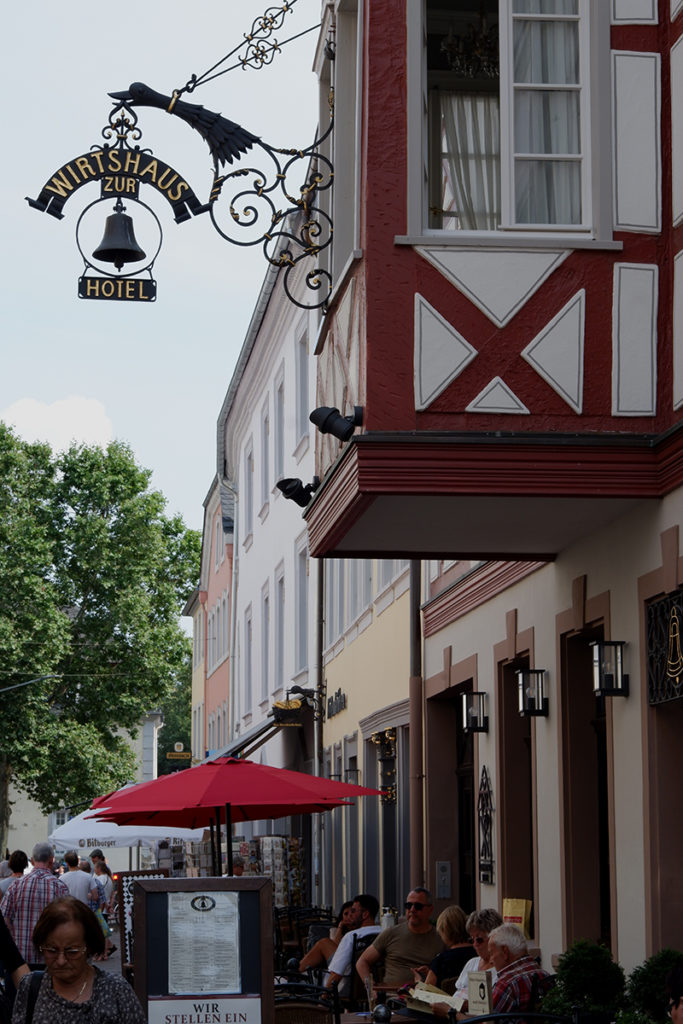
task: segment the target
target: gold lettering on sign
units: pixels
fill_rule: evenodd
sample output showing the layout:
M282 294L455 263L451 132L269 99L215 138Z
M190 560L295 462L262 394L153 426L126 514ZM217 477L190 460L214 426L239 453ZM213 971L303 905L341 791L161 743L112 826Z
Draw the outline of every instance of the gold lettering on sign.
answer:
M110 150L108 154L109 160L109 165L108 169L116 172L122 170L121 160L120 159L121 155L120 151L114 150Z
M94 177L96 173L91 164L87 156L81 156L75 161L84 181L88 175L89 176Z
M119 279L109 278L92 278L84 277L85 287L85 298L94 298L150 301L150 296L145 293L145 280L123 278Z
M72 191L74 187L67 179L64 170L60 169L52 179L51 184L46 186L46 190L53 192L63 198L67 196L68 193Z
M140 153L126 152L126 157L124 169L125 173L130 172L134 174L138 173L140 158Z
M189 185L184 181L180 181L177 186L174 192L168 191L167 195L170 201L177 201L181 197L183 192L189 190Z
M139 177L141 181L144 176L149 174L152 182L156 183L156 179L158 168L158 164L156 159L152 159L139 173Z
M166 190L174 183L178 176L176 172L173 172L172 168L166 166L166 168L159 177L157 184L159 189ZM173 174L169 181L165 180L168 174Z

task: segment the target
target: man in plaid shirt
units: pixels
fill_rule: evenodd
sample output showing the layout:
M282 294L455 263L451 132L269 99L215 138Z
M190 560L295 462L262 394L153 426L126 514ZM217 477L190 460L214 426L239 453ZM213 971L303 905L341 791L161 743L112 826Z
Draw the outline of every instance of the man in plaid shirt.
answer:
M15 944L25 959L31 966L44 964L43 957L33 944L32 935L34 927L44 908L56 898L69 895L68 887L52 873L54 851L51 845L41 841L34 846L31 859L33 871L19 879L8 889L0 905L0 910L12 934Z
M492 1008L495 1013L506 1013L526 1010L533 1011L535 1002L548 990L550 974L540 968L536 961L529 956L526 938L518 925L504 924L490 931L488 945L489 957L497 972L497 977L492 994Z

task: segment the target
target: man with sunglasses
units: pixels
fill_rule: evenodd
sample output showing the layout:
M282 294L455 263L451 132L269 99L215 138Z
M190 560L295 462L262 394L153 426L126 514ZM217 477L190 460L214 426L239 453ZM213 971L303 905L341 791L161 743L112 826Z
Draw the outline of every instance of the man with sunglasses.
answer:
M373 968L383 967L382 985L397 988L404 984L413 982L413 970L427 967L436 955L444 950L444 945L430 920L433 904L430 892L422 887L416 887L409 894L405 903L406 918L405 922L380 932L376 940L363 953L355 966L366 987L373 976Z

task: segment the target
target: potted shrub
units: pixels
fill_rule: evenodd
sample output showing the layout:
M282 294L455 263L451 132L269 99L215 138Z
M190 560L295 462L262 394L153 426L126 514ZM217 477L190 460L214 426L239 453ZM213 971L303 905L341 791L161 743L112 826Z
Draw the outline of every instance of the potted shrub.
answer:
M683 952L668 948L660 951L635 968L629 977L626 989L627 1007L618 1017L619 1024L668 1024L669 1020L666 991L666 977L673 968L683 966Z
M609 1023L614 1020L624 1001L625 979L623 968L612 959L610 951L605 947L587 940L577 940L560 956L557 969L555 987L543 998L541 1009L549 1013L571 1015L576 1009L584 1016L589 1016L592 1021Z

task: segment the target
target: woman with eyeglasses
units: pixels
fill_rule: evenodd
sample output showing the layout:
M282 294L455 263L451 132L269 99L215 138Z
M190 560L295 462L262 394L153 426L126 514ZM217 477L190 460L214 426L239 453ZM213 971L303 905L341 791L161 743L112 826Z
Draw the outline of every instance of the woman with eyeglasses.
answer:
M488 949L488 938L491 931L503 923L503 919L497 910L490 908L485 908L469 914L466 924L467 932L472 942L476 955L465 964L460 975L457 980L455 994L468 998L468 979L470 971L492 970L492 984L496 981L497 974L489 958Z
M42 913L33 931L33 941L45 960L45 971L40 978L40 972L23 977L17 993L11 1024L25 1024L29 1018L35 1024L70 1024L75 1021L91 1024L107 1024L114 1020L123 1024L146 1024L146 1017L132 987L119 975L106 973L90 963L91 958L104 951L105 939L97 918L87 905L72 897L61 897L51 902ZM32 986L34 999L32 1016L27 1016Z

